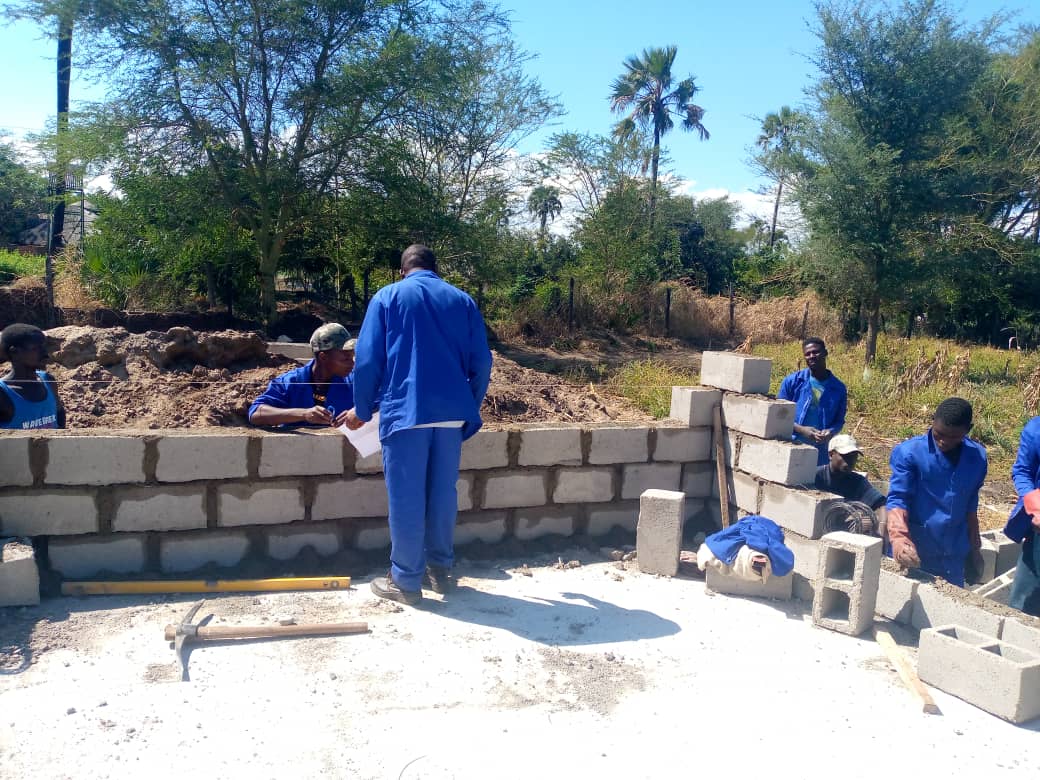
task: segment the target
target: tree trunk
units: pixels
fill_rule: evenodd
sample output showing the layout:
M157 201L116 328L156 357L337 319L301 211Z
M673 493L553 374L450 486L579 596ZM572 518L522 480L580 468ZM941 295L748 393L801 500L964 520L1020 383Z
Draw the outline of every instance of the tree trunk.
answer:
M875 359L880 320L880 307L878 302L872 302L867 317L867 329L865 347L865 365L868 366L872 364Z
M259 266L261 287L260 298L262 316L269 333L273 333L272 329L277 319L276 278L282 246L282 237L263 231L255 231L254 237L260 253Z
M649 225L652 233L655 222L657 195L657 187L659 163L660 145L660 129L655 123L654 132L654 139L651 164L651 181Z
M64 248L65 196L65 177L67 170L66 138L68 131L68 119L70 99L71 59L73 28L73 20L71 16L62 15L59 19L57 50L56 106L57 110L57 147L54 195L55 199L51 222L50 241L46 254L45 280L49 310L48 323L53 322L54 309L54 271L53 258ZM85 213L80 218L85 219Z
M769 248L772 249L775 243L776 229L778 218L778 213L781 201L783 186L783 180L781 179L778 183L778 189L773 211L770 233Z
M207 261L203 264L206 284L207 307L211 309L215 308L217 304L217 291L215 269L212 261Z

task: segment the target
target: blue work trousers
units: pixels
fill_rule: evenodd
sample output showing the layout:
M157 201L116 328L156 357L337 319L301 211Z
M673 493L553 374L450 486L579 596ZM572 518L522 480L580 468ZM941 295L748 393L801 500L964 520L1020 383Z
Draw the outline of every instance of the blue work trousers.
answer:
M1040 545L1037 533L1033 532L1027 535L1023 543L1021 553L1015 574L1009 599L1009 606L1031 615L1040 616Z
M384 472L389 501L389 522L391 541L391 576L401 590L419 591L427 564L450 568L454 561L453 541L457 507L456 483L458 478L462 441L462 428L411 428L397 431L382 441Z

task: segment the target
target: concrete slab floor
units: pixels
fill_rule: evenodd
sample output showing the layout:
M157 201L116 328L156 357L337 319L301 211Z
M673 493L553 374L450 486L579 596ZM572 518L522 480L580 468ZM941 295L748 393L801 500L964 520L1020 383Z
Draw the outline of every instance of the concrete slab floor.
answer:
M369 621L370 635L228 643L196 647L188 658L191 681L182 684L172 646L161 637L164 625L177 622L193 600L190 596L61 598L33 608L0 610L0 772L4 777L133 778L141 777L372 778L650 778L720 772L740 776L872 778L896 765L902 777L1040 777L1039 722L1016 728L940 691L932 691L943 716L922 715L876 643L812 627L810 605L708 595L702 581L645 575L632 563L595 562L571 569L553 569L554 557L527 561L532 576L523 576L520 561L460 565L460 590L446 599L431 595L418 610L375 599L364 580L345 592L212 596L198 615L214 614L211 625L273 624L286 617L301 622ZM892 625L893 632L913 658L916 635Z

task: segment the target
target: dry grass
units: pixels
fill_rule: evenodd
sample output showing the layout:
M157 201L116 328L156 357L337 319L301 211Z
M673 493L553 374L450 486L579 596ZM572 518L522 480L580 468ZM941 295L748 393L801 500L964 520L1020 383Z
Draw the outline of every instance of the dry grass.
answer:
M92 296L83 284L80 269L81 259L71 252L63 255L58 262L56 269L54 287L55 304L58 308L69 309L90 310L106 307L105 303Z

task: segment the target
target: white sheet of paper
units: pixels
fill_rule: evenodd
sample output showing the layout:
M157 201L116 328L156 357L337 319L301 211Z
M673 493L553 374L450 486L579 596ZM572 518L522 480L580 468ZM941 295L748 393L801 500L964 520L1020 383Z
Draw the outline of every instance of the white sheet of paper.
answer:
M370 421L366 422L358 430L351 430L342 424L338 429L345 435L358 452L361 457L367 457L380 451L381 447L379 436L379 412L375 412Z

